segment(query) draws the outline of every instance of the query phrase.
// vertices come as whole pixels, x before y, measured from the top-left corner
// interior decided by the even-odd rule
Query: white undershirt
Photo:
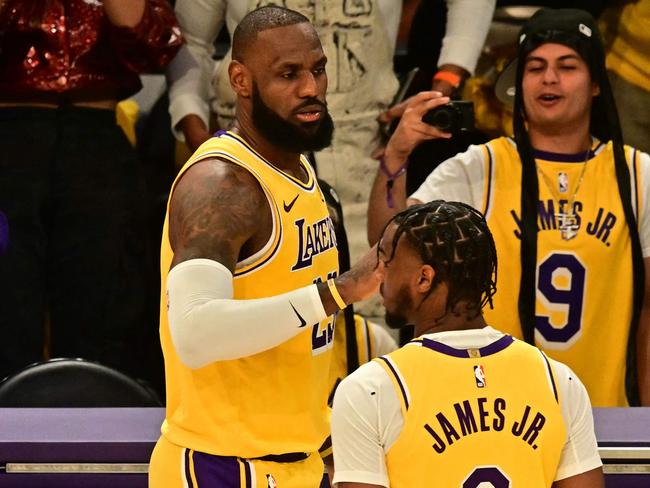
[[[403,418],[399,399],[389,376],[377,362],[368,362],[341,382],[335,396],[331,423],[335,470],[334,483],[347,482],[366,483],[389,487],[385,459],[386,454],[397,439],[403,427]],[[555,480],[567,478],[596,468],[602,465],[598,452],[591,407],[586,389],[574,373],[566,365],[550,359],[560,393],[562,414],[567,427],[567,439],[563,448]],[[428,334],[424,336],[455,348],[482,348],[502,337],[502,333],[490,327],[479,329]]]
[[[371,335],[373,342],[374,350],[373,348],[374,355],[373,357],[381,356],[389,353],[397,349],[398,346],[395,340],[392,336],[385,328],[380,325],[370,321],[367,321],[369,328],[372,332]]]

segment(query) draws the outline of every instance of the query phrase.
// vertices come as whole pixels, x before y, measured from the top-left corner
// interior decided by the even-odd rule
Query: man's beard
[[[405,316],[399,313],[392,313],[386,310],[385,317],[386,324],[390,329],[397,330],[401,329],[409,324]]]
[[[297,125],[290,122],[280,116],[263,102],[256,84],[254,82],[252,97],[252,121],[259,132],[268,140],[278,146],[297,153],[322,150],[331,144],[334,128],[332,119],[325,104],[314,98],[310,98],[304,101],[296,110],[309,105],[317,105],[322,108],[321,117],[318,121]]]
[[[405,286],[398,291],[395,302],[399,308],[399,310],[390,311],[386,308],[385,317],[386,325],[392,329],[400,329],[409,324],[405,311],[412,309],[412,300]]]

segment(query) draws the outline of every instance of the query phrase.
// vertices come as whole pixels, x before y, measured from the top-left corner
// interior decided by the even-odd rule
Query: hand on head
[[[357,302],[369,298],[378,292],[382,276],[382,264],[378,261],[377,248],[375,244],[358,262],[354,264],[350,270],[342,274],[336,281],[337,287],[346,298],[347,303]]]

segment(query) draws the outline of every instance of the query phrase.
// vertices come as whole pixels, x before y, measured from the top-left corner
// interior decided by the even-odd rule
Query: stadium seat
[[[81,408],[86,407],[161,407],[162,403],[153,389],[149,389],[144,385],[120,372],[104,365],[82,359],[59,358],[30,365],[0,382],[0,407],[50,408],[55,407]]]

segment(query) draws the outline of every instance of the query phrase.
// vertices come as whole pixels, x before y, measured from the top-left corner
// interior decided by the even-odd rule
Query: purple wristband
[[[392,189],[396,178],[406,173],[410,161],[407,159],[401,167],[397,171],[393,173],[389,171],[385,164],[385,160],[382,156],[380,159],[380,169],[384,174],[387,178],[387,183],[386,187],[387,191],[387,204],[390,209],[394,208],[394,201],[392,193]]]

